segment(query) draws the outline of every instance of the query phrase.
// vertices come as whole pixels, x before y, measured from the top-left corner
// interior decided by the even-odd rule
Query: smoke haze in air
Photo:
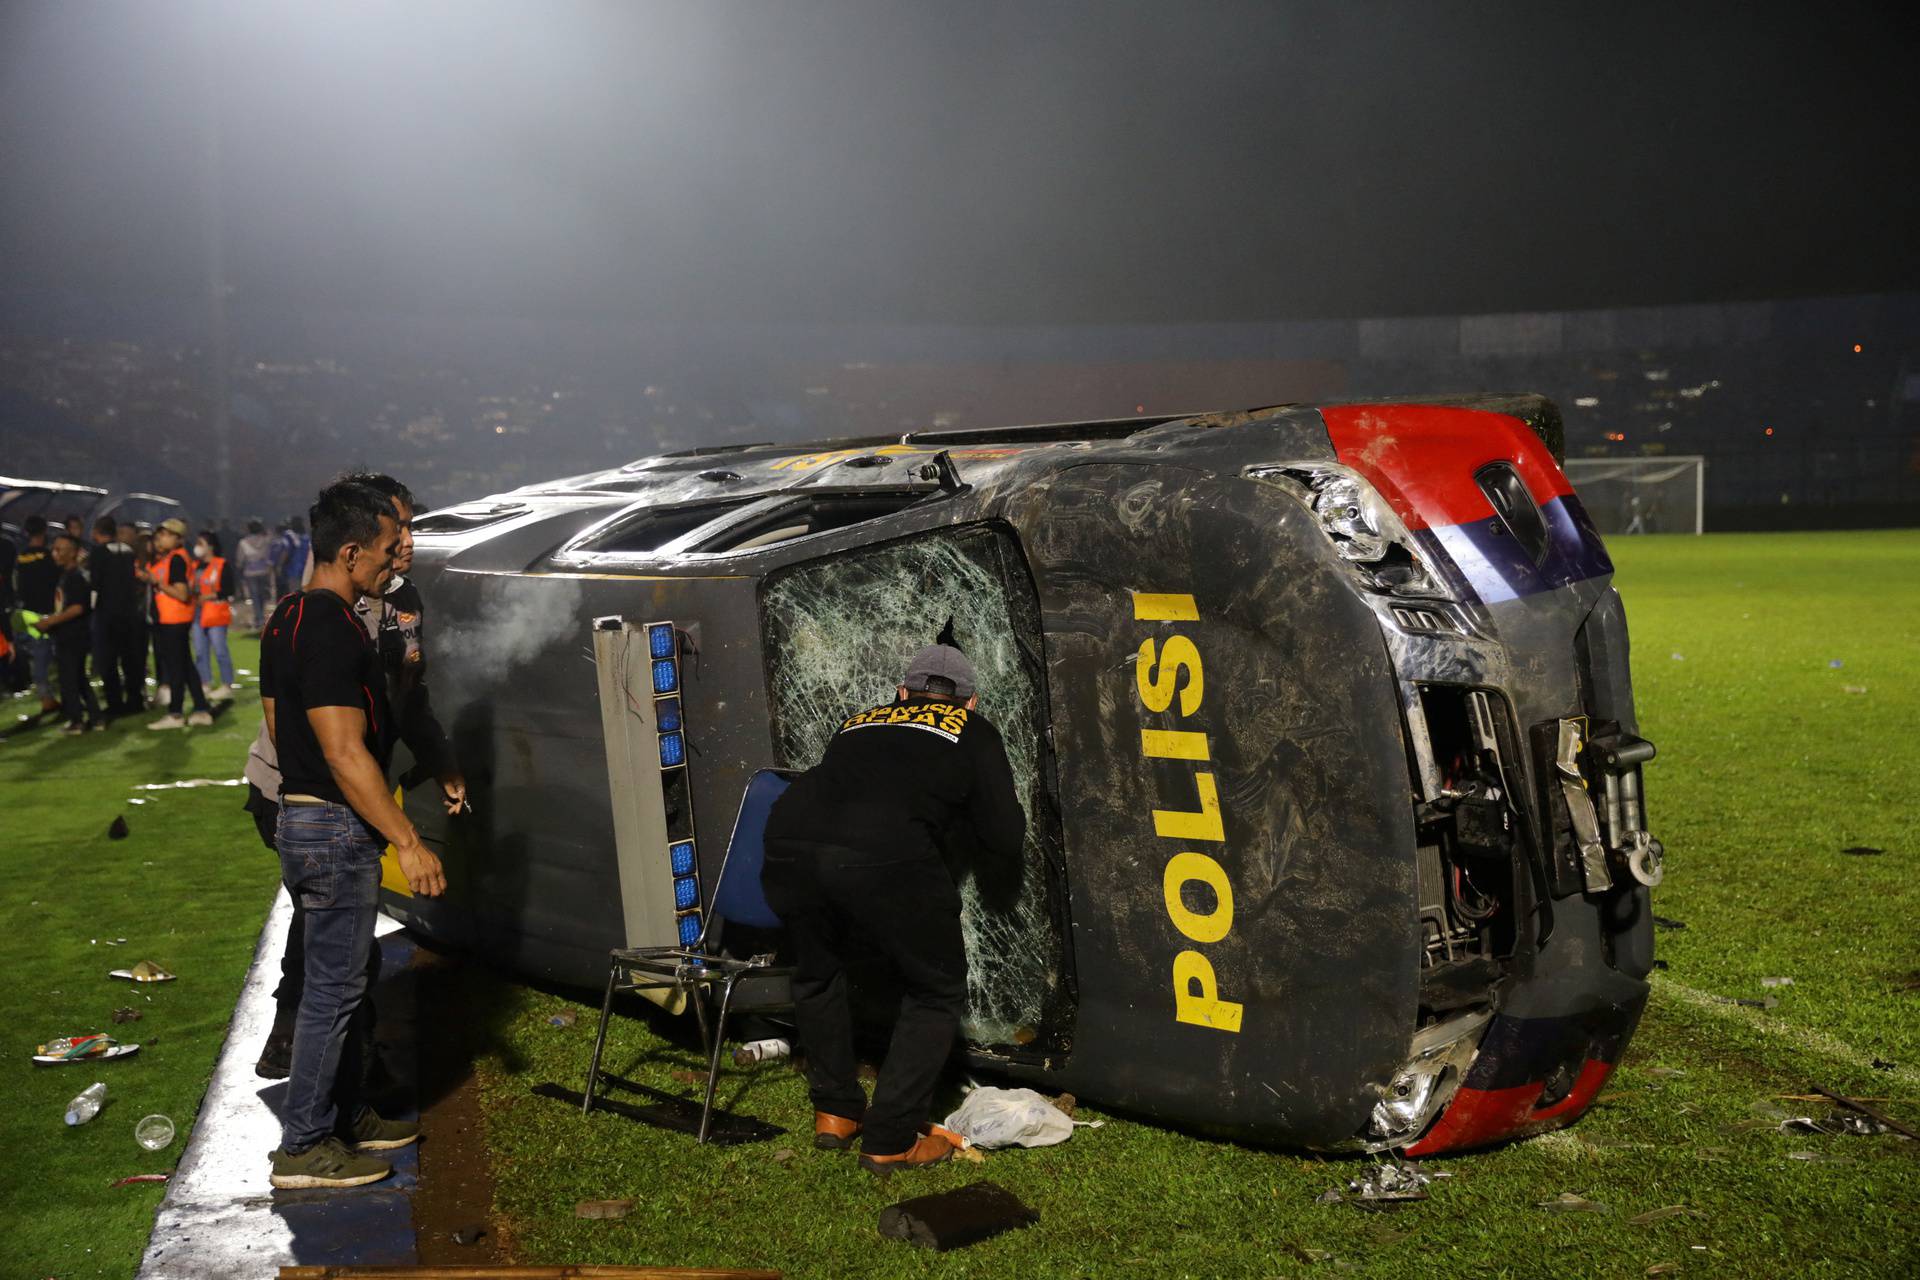
[[[8,6],[0,20],[0,291],[183,295],[202,288],[211,210],[236,306],[617,316],[635,322],[1058,322],[1453,313],[1888,290],[1920,286],[1916,166],[1906,161],[1915,103],[1914,20],[1907,6],[1601,6],[1236,3],[1184,4],[702,0],[698,3],[246,2],[115,4],[46,0]]]

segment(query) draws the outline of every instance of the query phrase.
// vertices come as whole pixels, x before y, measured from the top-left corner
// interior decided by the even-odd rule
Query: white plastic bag
[[[965,1136],[975,1146],[985,1149],[996,1149],[1010,1146],[1037,1147],[1059,1144],[1073,1135],[1074,1122],[1033,1089],[1022,1088],[979,1087],[970,1092],[957,1110],[945,1118],[945,1127]]]

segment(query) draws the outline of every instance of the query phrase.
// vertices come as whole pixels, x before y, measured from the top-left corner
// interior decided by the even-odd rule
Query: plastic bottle
[[[77,1096],[69,1103],[65,1116],[66,1123],[70,1126],[82,1125],[97,1115],[107,1099],[107,1086],[102,1082],[95,1082]]]
[[[779,1038],[769,1038],[745,1043],[734,1050],[733,1059],[736,1065],[748,1065],[752,1063],[780,1059],[791,1055],[791,1047],[787,1040]]]

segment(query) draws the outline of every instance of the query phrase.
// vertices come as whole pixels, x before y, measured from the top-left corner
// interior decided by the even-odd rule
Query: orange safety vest
[[[226,561],[221,556],[212,556],[198,567],[195,578],[201,597],[199,605],[199,625],[206,628],[230,626],[232,619],[231,602],[217,598]]]
[[[154,590],[158,622],[162,625],[189,624],[194,620],[196,608],[191,593],[187,601],[179,601],[159,587],[169,581],[170,562],[177,558],[188,561],[186,553],[178,547],[171,552],[153,561],[148,568],[156,585]],[[193,576],[189,567],[188,581],[191,587]]]

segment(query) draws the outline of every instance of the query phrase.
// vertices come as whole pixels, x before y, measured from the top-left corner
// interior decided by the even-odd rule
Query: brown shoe
[[[815,1132],[814,1145],[818,1150],[848,1150],[862,1129],[860,1122],[817,1110],[814,1117]]]
[[[881,1176],[890,1176],[895,1170],[926,1167],[947,1161],[952,1157],[955,1147],[945,1139],[928,1134],[917,1136],[915,1143],[904,1152],[888,1155],[861,1154],[860,1167]]]

